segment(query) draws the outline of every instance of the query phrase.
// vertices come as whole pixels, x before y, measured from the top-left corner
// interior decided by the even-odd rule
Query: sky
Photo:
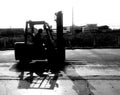
[[[25,22],[29,20],[38,21],[43,21],[43,20],[47,22],[54,27],[56,27],[55,17],[55,13],[59,11],[62,11],[63,15],[63,25],[66,26],[72,25],[72,8],[73,10],[73,17],[74,25],[83,26],[81,25],[92,24],[97,24],[98,26],[103,25],[107,25],[111,27],[109,28],[120,28],[120,1],[118,0],[0,0],[0,28],[24,28],[25,26]]]

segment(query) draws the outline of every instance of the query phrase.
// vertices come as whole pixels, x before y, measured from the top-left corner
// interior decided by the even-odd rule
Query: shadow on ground
[[[25,76],[24,75],[23,80],[19,80],[19,83],[18,88],[21,89],[49,89],[53,90],[54,88],[59,86],[56,81],[57,81],[59,76],[57,75],[59,74],[50,75],[52,76],[48,75],[39,76],[39,74],[36,75],[38,76],[29,77],[31,76]],[[64,73],[67,75],[67,76],[72,82],[74,84],[72,88],[78,95],[94,95],[92,91],[93,90],[95,90],[95,88],[91,85],[87,79],[85,79],[82,77],[77,73],[73,64],[70,64],[70,61],[69,63],[65,63],[65,67],[64,68],[68,67],[72,72],[69,72],[72,74],[68,74],[65,69]]]
[[[74,84],[72,88],[74,90],[75,90],[78,95],[94,95],[94,93],[90,90],[95,90],[95,88],[89,83],[87,79],[85,79],[79,75],[76,71],[74,66],[72,64],[68,63],[66,64],[69,64],[68,67],[71,68],[72,71],[71,74],[67,74],[66,70],[65,72],[66,74],[73,83]]]
[[[49,89],[53,90],[55,88],[53,87],[58,87],[58,84],[56,82],[58,78],[58,75],[51,76],[45,75],[41,76],[42,77],[38,76],[29,77],[31,76],[26,77],[22,80],[19,81],[19,83],[18,88],[21,89]]]
[[[58,78],[59,73],[58,75],[58,73],[52,74],[43,74],[44,70],[45,71],[44,69],[46,65],[46,63],[42,63],[36,62],[32,64],[27,64],[27,65],[24,63],[22,63],[22,64],[18,62],[19,63],[14,64],[11,68],[11,70],[13,70],[17,72],[21,72],[22,73],[18,76],[20,77],[18,88],[21,89],[51,89],[51,90],[55,88],[53,87],[58,87],[58,84],[56,82]],[[29,75],[30,73],[31,70],[35,76],[34,75],[32,76]]]

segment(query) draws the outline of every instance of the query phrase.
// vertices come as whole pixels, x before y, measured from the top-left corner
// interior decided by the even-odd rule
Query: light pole
[[[72,7],[72,35],[74,31],[74,7]]]

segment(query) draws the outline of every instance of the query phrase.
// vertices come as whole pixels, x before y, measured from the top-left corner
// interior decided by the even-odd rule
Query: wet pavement
[[[39,76],[34,73],[34,77],[31,79],[29,75],[27,75],[27,71],[25,74],[23,80],[20,80],[19,76],[21,72],[17,72],[14,67],[16,63],[13,56],[14,56],[14,52],[8,51],[1,54],[3,54],[2,58],[10,56],[9,58],[8,58],[10,62],[4,62],[4,58],[3,60],[0,64],[0,95],[49,95],[98,95],[120,95],[120,69],[119,65],[120,59],[119,60],[120,54],[120,49],[105,49],[101,50],[95,49],[93,50],[72,50],[66,51],[66,61],[70,63],[65,68],[65,69],[58,74],[50,74],[52,73],[47,74],[47,73],[43,76]],[[6,58],[5,58],[6,61],[8,59]]]

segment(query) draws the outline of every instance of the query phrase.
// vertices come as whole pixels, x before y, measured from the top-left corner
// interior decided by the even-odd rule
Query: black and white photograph
[[[120,0],[0,0],[0,95],[120,95],[120,11]]]

